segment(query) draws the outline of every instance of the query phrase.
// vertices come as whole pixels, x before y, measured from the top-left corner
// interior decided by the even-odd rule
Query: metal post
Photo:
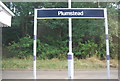
[[[34,59],[33,66],[33,74],[35,80],[36,78],[36,54],[37,42],[37,11],[38,10],[34,9],[34,39],[33,52]]]
[[[106,54],[107,66],[107,79],[110,79],[110,60],[109,47],[109,41],[108,28],[108,24],[107,13],[107,9],[105,7],[104,11],[105,21],[105,27],[106,39]]]
[[[73,59],[72,46],[72,20],[73,19],[69,18],[69,47],[68,60],[68,79],[73,79],[74,77],[74,64]],[[68,0],[68,8],[71,9],[71,0]]]

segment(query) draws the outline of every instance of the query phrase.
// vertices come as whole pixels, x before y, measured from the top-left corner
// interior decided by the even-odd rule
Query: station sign
[[[49,9],[48,8],[46,9],[37,9],[37,18],[104,18],[104,9],[93,9],[95,8],[91,9],[93,8],[89,9],[79,8],[70,9],[66,8],[68,9],[62,8],[54,9],[56,8],[52,9],[53,8]]]

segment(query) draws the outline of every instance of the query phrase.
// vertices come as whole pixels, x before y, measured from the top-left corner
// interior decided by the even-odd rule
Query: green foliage
[[[12,21],[12,28],[3,28],[3,44],[7,46],[9,43],[8,49],[11,54],[16,57],[21,58],[26,58],[33,55],[33,41],[34,40],[29,37],[33,35],[33,24],[34,8],[43,8],[41,7],[48,8],[67,8],[68,6],[66,2],[58,3],[60,2],[53,2],[55,3],[49,2],[50,3],[44,2],[46,3],[42,2],[26,3],[20,2],[11,3],[13,4],[11,6],[9,2],[5,3],[9,8],[12,7],[11,10],[14,11],[14,6],[15,8],[15,16]],[[105,59],[106,55],[105,48],[105,35],[104,20],[100,19],[72,19],[73,34],[73,52],[77,58],[87,58],[92,56],[96,56],[100,58],[101,59]],[[37,50],[37,56],[41,59],[61,58],[65,58],[67,57],[68,47],[68,19],[42,19],[43,20],[38,20],[38,31]],[[108,10],[108,19],[109,29],[110,49],[110,54],[113,59],[117,56],[117,52],[118,46],[117,47],[118,31],[118,19],[117,21],[119,10],[115,8],[117,7],[112,6],[117,3],[107,2],[108,3],[100,2],[74,2],[72,4],[73,9],[74,8],[107,8]],[[30,35],[30,36],[26,36],[26,34]]]
[[[30,36],[27,36],[22,38],[18,41],[20,42],[15,43],[15,42],[9,44],[9,46],[7,47],[10,53],[11,54],[15,56],[16,57],[21,58],[25,58],[32,55],[32,49],[31,51],[32,47],[33,43],[32,45],[33,41],[34,40],[30,39]]]
[[[88,42],[83,43],[79,42],[77,47],[74,48],[75,55],[78,59],[83,58],[92,57],[90,56],[95,56],[96,54],[97,48],[97,44],[96,44],[93,42],[88,41]]]
[[[48,45],[49,44],[45,44],[41,43],[38,39],[38,45],[37,52],[37,56],[41,59],[49,59],[56,58],[60,58],[60,55],[62,50],[58,49],[57,47]]]
[[[15,56],[13,57],[23,58],[27,58],[33,55],[33,39],[31,39],[31,38],[28,34],[27,36],[20,39],[19,42],[15,43],[15,42],[9,44],[9,46],[7,47],[10,53],[8,54],[12,54]],[[66,54],[64,53],[65,49],[66,48],[59,48],[54,46],[50,46],[50,45],[45,43],[41,43],[40,40],[37,40],[37,55],[39,59],[50,59],[54,58],[65,59],[66,58]]]

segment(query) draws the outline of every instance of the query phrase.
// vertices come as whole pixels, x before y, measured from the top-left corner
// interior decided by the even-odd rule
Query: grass
[[[3,59],[2,63],[2,67],[4,71],[6,69],[17,70],[32,70],[33,68],[33,60],[31,59],[22,59],[13,58],[9,59]],[[86,69],[90,70],[105,69],[106,67],[106,63],[105,59],[104,61],[99,60],[94,57],[91,58],[78,60],[76,58],[74,61],[74,65],[76,70],[86,70]],[[69,61],[65,60],[54,59],[50,60],[37,60],[37,69],[40,70],[67,70],[67,62]],[[117,68],[118,66],[118,61],[114,59],[115,60],[111,60],[111,67],[113,68]]]

